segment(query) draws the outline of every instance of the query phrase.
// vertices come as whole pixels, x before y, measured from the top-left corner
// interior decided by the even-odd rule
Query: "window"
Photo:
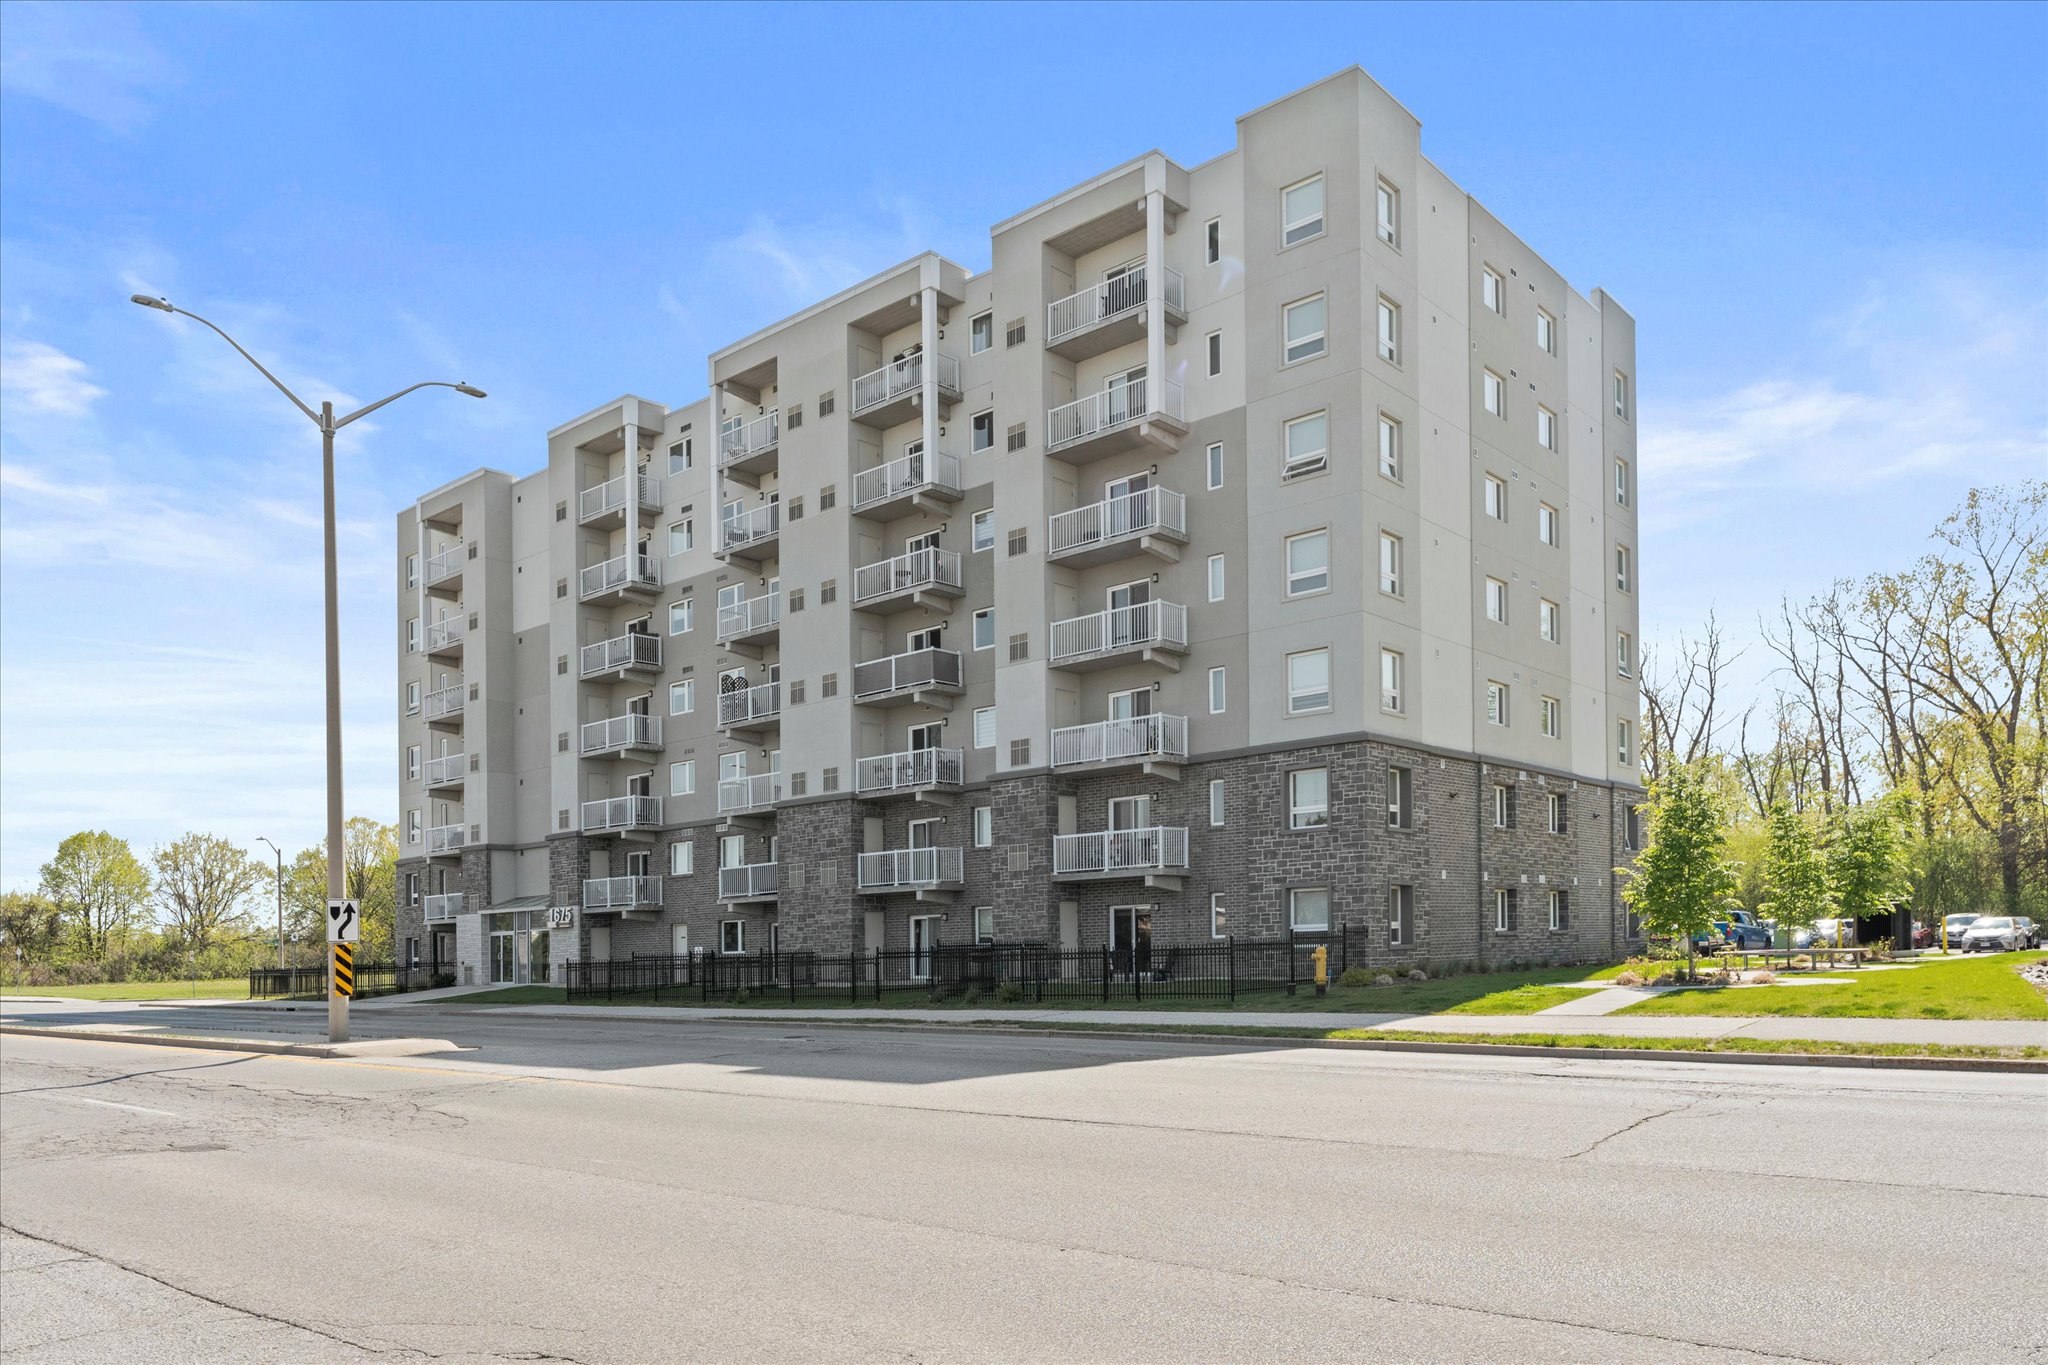
[[[1288,893],[1289,917],[1290,929],[1297,932],[1327,932],[1329,928],[1329,901],[1327,888],[1291,888]]]
[[[1484,409],[1489,414],[1501,417],[1505,417],[1505,380],[1499,375],[1489,369],[1483,371],[1482,380]]]
[[[1378,416],[1378,441],[1379,471],[1383,476],[1397,481],[1401,480],[1401,425],[1397,420],[1383,413]]]
[[[407,652],[417,652],[421,649],[422,631],[422,623],[421,618],[413,617],[407,620],[406,627],[406,644]]]
[[[688,633],[693,629],[694,615],[694,597],[685,597],[669,604],[668,613],[668,634],[673,635]]]
[[[996,712],[994,707],[977,708],[973,713],[972,722],[973,747],[980,749],[991,749],[995,747],[996,739]]]
[[[1403,546],[1401,537],[1390,532],[1381,531],[1379,538],[1380,591],[1397,597],[1403,594]]]
[[[421,899],[421,879],[419,873],[407,873],[406,878],[406,903],[411,906],[419,906]],[[408,940],[409,944],[415,940]]]
[[[1400,359],[1400,312],[1397,304],[1380,295],[1377,306],[1377,348],[1379,357],[1387,362],[1398,364]]]
[[[1225,555],[1216,554],[1208,557],[1207,563],[1208,599],[1211,603],[1225,600]]]
[[[1326,468],[1328,445],[1328,413],[1323,411],[1288,420],[1283,426],[1283,446],[1285,462],[1282,473],[1284,479]]]
[[[993,449],[994,443],[994,414],[991,409],[973,415],[971,419],[970,453],[979,453]]]
[[[1389,765],[1386,775],[1387,827],[1391,829],[1409,829],[1413,827],[1412,787],[1413,783],[1412,769],[1405,766]]]
[[[1539,540],[1543,544],[1554,546],[1558,545],[1558,516],[1557,509],[1546,503],[1539,503],[1537,527]]]
[[[1507,683],[1490,680],[1486,684],[1485,692],[1486,718],[1489,723],[1499,726],[1506,727],[1509,723],[1509,695]]]
[[[1505,624],[1507,620],[1508,604],[1507,585],[1504,581],[1489,577],[1485,579],[1485,610],[1487,619],[1497,623]]]
[[[686,518],[669,525],[667,538],[668,544],[667,553],[672,556],[684,554],[694,549],[694,518]]]
[[[1539,599],[1538,612],[1539,635],[1545,642],[1557,643],[1559,636],[1559,604],[1546,599]]]
[[[1221,665],[1208,669],[1208,701],[1210,714],[1221,714],[1225,712],[1226,692],[1226,670]]]
[[[1213,265],[1221,261],[1221,235],[1220,218],[1211,218],[1205,225],[1204,239],[1205,263]]]
[[[1640,807],[1634,805],[1624,806],[1623,818],[1624,838],[1623,846],[1627,851],[1639,851],[1642,846],[1642,831]]]
[[[1629,592],[1631,587],[1631,556],[1629,548],[1623,545],[1617,545],[1615,549],[1615,570],[1616,586],[1619,591]]]
[[[422,771],[421,746],[417,745],[411,745],[406,747],[405,756],[405,767],[406,775],[409,780],[418,780]]]
[[[995,940],[994,927],[994,909],[990,906],[978,906],[973,909],[973,925],[976,944],[993,944]]]
[[[1208,793],[1209,822],[1212,827],[1223,827],[1226,823],[1226,782],[1222,779],[1213,779],[1209,782]]]
[[[1618,632],[1616,639],[1616,662],[1617,676],[1624,678],[1632,678],[1634,658],[1632,636],[1626,632]]]
[[[1541,735],[1548,738],[1559,738],[1561,727],[1561,704],[1558,698],[1545,696],[1540,699],[1539,710]]]
[[[668,465],[670,474],[678,474],[691,470],[694,462],[693,438],[686,437],[668,447]]]
[[[1556,351],[1555,338],[1555,318],[1540,306],[1536,311],[1536,343],[1543,352],[1554,355]]]
[[[1285,542],[1286,596],[1292,597],[1328,590],[1330,583],[1330,558],[1328,533],[1325,529],[1288,537]]]
[[[1222,489],[1224,482],[1223,443],[1212,443],[1207,448],[1207,488],[1211,490]]]
[[[405,708],[407,714],[417,714],[421,708],[421,684],[417,681],[411,681],[406,684],[405,695]]]
[[[1210,910],[1212,939],[1223,939],[1227,937],[1227,925],[1226,910],[1222,893],[1213,893]]]
[[[1516,916],[1516,892],[1510,888],[1496,888],[1493,893],[1495,913],[1495,931],[1503,933],[1510,932],[1514,929]]]
[[[692,875],[694,868],[694,841],[683,840],[671,844],[670,875],[679,876]]]
[[[1546,827],[1549,833],[1561,835],[1567,832],[1568,818],[1568,804],[1565,795],[1559,792],[1547,793],[1546,804]]]
[[[1627,376],[1618,369],[1613,372],[1613,407],[1616,416],[1625,419],[1629,416],[1629,382]]]
[[[1507,487],[1505,482],[1496,476],[1488,474],[1484,476],[1483,494],[1484,498],[1484,511],[1487,516],[1504,522],[1507,518]]]
[[[407,811],[407,843],[417,845],[422,841],[423,833],[422,812],[415,808]]]
[[[1505,278],[1492,268],[1483,266],[1481,296],[1483,306],[1499,315],[1505,315]]]
[[[995,541],[994,512],[992,508],[975,512],[971,519],[971,548],[972,552],[992,551]]]
[[[1631,497],[1631,483],[1630,468],[1627,460],[1616,458],[1613,466],[1614,498],[1617,505],[1626,507],[1630,505]]]
[[[746,924],[745,920],[725,920],[720,923],[720,953],[725,954],[741,954],[745,953]]]
[[[1377,204],[1376,227],[1378,238],[1389,245],[1399,246],[1399,191],[1383,179],[1377,182]]]
[[[1496,829],[1508,829],[1513,827],[1513,812],[1514,804],[1512,787],[1504,784],[1494,784],[1491,789],[1492,826]]]
[[[1557,450],[1557,430],[1556,415],[1546,407],[1537,405],[1537,438],[1541,446],[1553,452]]]
[[[1553,932],[1562,932],[1569,928],[1568,911],[1568,892],[1561,890],[1553,889],[1548,892],[1548,929]]]
[[[678,762],[672,762],[669,766],[669,795],[674,796],[690,795],[695,793],[695,768],[694,759]]]
[[[973,808],[972,823],[974,848],[991,848],[993,843],[993,808],[987,805],[978,805]]]
[[[1632,764],[1632,739],[1630,722],[1624,719],[1617,721],[1617,762],[1624,767]]]
[[[992,313],[985,312],[972,318],[970,324],[970,353],[978,355],[992,349],[994,329]]]
[[[694,709],[694,695],[695,683],[694,679],[671,682],[669,690],[670,715],[680,715],[692,713]]]
[[[1289,829],[1294,830],[1319,829],[1328,827],[1329,818],[1328,770],[1324,768],[1296,769],[1288,774],[1289,809]]]
[[[1290,364],[1322,355],[1326,348],[1326,297],[1322,293],[1285,305],[1283,311],[1283,363]]]
[[[971,642],[973,650],[984,650],[993,649],[995,644],[995,622],[992,608],[977,609],[973,614]]]
[[[1324,230],[1324,178],[1320,174],[1281,190],[1283,247],[1292,246],[1320,235]]]
[[[1222,335],[1220,331],[1211,331],[1206,338],[1207,373],[1210,378],[1220,376],[1222,372]]]
[[[1411,941],[1413,933],[1413,887],[1409,885],[1394,885],[1389,888],[1388,908],[1389,944],[1396,947],[1405,946]]]
[[[1381,709],[1389,713],[1400,714],[1404,706],[1403,686],[1404,658],[1400,652],[1382,648],[1381,653]]]
[[[405,582],[407,587],[417,587],[419,582],[419,557],[416,553],[406,556],[405,567]]]
[[[1329,650],[1322,648],[1288,655],[1286,661],[1288,688],[1288,714],[1299,714],[1328,709],[1330,705]]]

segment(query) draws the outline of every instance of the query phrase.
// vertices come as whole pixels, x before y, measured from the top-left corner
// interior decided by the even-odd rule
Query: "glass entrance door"
[[[1150,971],[1151,906],[1124,906],[1110,908],[1110,943],[1113,970],[1123,976]]]

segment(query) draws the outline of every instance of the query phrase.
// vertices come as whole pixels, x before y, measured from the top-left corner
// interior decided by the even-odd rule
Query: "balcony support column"
[[[926,472],[930,470],[938,448],[939,393],[937,292],[935,287],[927,285],[921,291],[920,305],[921,319],[921,436]]]
[[[639,521],[638,454],[638,424],[628,421],[622,429],[623,444],[622,459],[625,487],[625,519],[624,523],[628,582],[632,581],[638,570]]]
[[[1165,213],[1163,191],[1155,186],[1146,192],[1145,206],[1146,260],[1146,413],[1162,411],[1166,363],[1165,268],[1164,263]]]

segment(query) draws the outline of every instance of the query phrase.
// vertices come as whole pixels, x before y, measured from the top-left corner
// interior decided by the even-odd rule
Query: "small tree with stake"
[[[1648,841],[1633,867],[1615,868],[1624,902],[1652,931],[1682,936],[1686,945],[1686,977],[1694,976],[1694,942],[1733,901],[1737,886],[1735,867],[1725,856],[1724,818],[1716,793],[1693,766],[1674,766],[1650,785],[1648,807],[1650,822]]]

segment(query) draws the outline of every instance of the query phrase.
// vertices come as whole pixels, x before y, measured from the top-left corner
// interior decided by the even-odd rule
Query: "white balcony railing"
[[[939,648],[926,648],[856,664],[854,672],[855,697],[860,698],[877,696],[914,689],[941,686],[958,688],[961,682],[961,656],[957,651]]]
[[[858,377],[854,380],[852,413],[859,414],[920,390],[924,379],[924,354],[919,352]],[[959,361],[950,355],[939,354],[935,371],[939,389],[956,395],[960,392]]]
[[[765,452],[779,444],[779,408],[749,421],[730,426],[720,434],[719,463],[721,468]]]
[[[717,617],[717,638],[720,642],[779,624],[782,619],[782,598],[779,588],[753,597],[719,606]]]
[[[905,592],[930,588],[961,589],[963,585],[961,556],[958,552],[934,548],[925,548],[857,568],[854,577],[854,600],[856,604]]]
[[[779,680],[719,693],[718,701],[718,725],[725,727],[755,724],[780,714],[782,707],[782,690]]]
[[[587,755],[631,748],[659,748],[662,742],[661,717],[646,714],[628,713],[583,724],[580,728],[580,753]]]
[[[466,622],[463,617],[450,617],[426,623],[424,630],[424,648],[427,653],[434,653],[447,649],[463,640]]]
[[[1185,827],[1155,827],[1054,836],[1054,875],[1106,874],[1184,869],[1188,866],[1188,839]]]
[[[1059,728],[1052,732],[1051,762],[1056,767],[1159,758],[1183,762],[1188,757],[1188,721],[1185,716],[1162,713]]]
[[[583,802],[581,809],[581,827],[585,833],[594,833],[658,827],[662,824],[662,801],[659,797],[632,795]]]
[[[783,795],[782,774],[779,771],[720,780],[717,786],[717,810],[722,815],[744,813],[773,806]]]
[[[858,886],[863,891],[924,888],[960,883],[963,878],[963,851],[960,847],[942,848],[927,847],[862,853],[858,859]]]
[[[467,754],[462,751],[428,758],[423,765],[424,786],[431,788],[461,781],[467,774]]]
[[[663,648],[660,636],[637,632],[628,633],[584,646],[580,650],[580,674],[584,677],[634,668],[658,669],[662,666]]]
[[[659,564],[650,554],[629,552],[581,569],[580,596],[586,599],[608,591],[613,591],[629,586],[658,588],[661,583]]]
[[[458,852],[467,844],[467,826],[461,822],[429,827],[426,831],[428,853],[431,855]]]
[[[763,898],[777,895],[779,891],[779,864],[774,862],[718,868],[718,895],[720,899],[730,900]]]
[[[619,509],[625,505],[632,476],[622,475],[584,490],[579,495],[579,520],[587,521]],[[646,473],[638,473],[639,506],[647,508],[659,508],[661,504],[660,484],[656,479]]]
[[[582,883],[582,908],[586,910],[629,909],[641,906],[659,906],[662,902],[660,879],[650,876],[619,876],[615,877],[584,879]]]
[[[1142,266],[1048,305],[1047,344],[1054,344],[1066,337],[1103,322],[1143,310],[1147,302],[1149,267]],[[1168,268],[1164,272],[1165,283],[1164,302],[1177,312],[1185,313],[1184,279],[1178,271]]]
[[[1156,414],[1180,420],[1182,413],[1182,389],[1171,380],[1158,385],[1160,401],[1156,406],[1151,403],[1152,381],[1148,375],[1052,409],[1047,413],[1046,448],[1052,450],[1137,422]]]
[[[424,718],[430,721],[459,715],[463,712],[466,699],[466,686],[459,681],[427,693],[423,704]]]
[[[423,566],[423,584],[431,586],[460,572],[466,560],[467,548],[464,542],[459,542],[430,556]]]
[[[425,923],[432,924],[453,922],[462,911],[464,900],[464,893],[429,894],[423,897],[423,904]]]
[[[780,502],[775,501],[747,512],[730,513],[721,519],[719,538],[721,552],[728,552],[777,535],[780,527]]]
[[[875,794],[898,790],[944,786],[958,786],[963,778],[963,751],[958,748],[928,748],[861,758],[856,764],[856,791],[861,794]]]
[[[941,489],[955,494],[959,492],[959,462],[955,456],[941,452],[927,454],[918,452],[857,472],[854,484],[854,511],[909,494],[932,489]]]
[[[1127,493],[1049,517],[1047,555],[1056,555],[1135,535],[1168,532],[1186,535],[1186,496],[1173,490],[1158,487]]]
[[[1049,662],[1055,664],[1139,648],[1158,647],[1187,648],[1187,609],[1183,605],[1165,601],[1152,601],[1055,622],[1050,627]]]

